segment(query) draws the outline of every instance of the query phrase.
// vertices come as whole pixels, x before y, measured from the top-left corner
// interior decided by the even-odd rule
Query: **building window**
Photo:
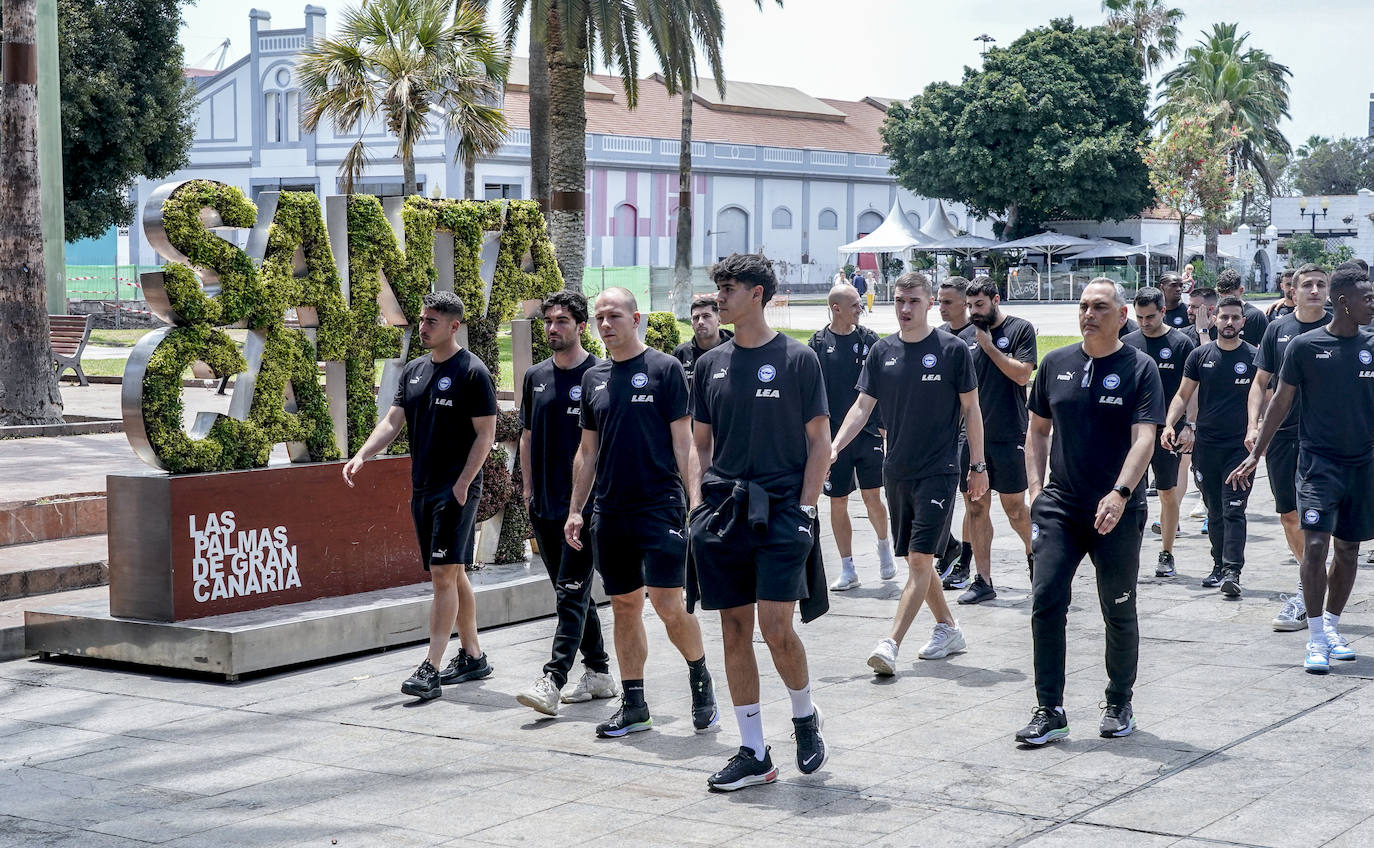
[[[838,217],[835,211],[827,208],[822,210],[819,214],[818,219],[818,230],[838,230]]]
[[[297,143],[300,139],[299,92],[295,90],[284,91],[264,91],[264,107],[263,112],[265,144]]]
[[[484,200],[510,199],[522,199],[522,185],[518,183],[484,183]]]
[[[264,92],[264,142],[270,144],[281,143],[281,92],[275,91]]]
[[[788,208],[779,206],[773,210],[771,225],[774,230],[790,230],[792,227],[792,214]]]

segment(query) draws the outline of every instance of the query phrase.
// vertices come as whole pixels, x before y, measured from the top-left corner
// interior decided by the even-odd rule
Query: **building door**
[[[728,207],[719,211],[714,232],[717,258],[722,259],[733,253],[749,253],[749,223],[748,214],[738,207]]]
[[[621,204],[615,209],[613,224],[613,267],[628,267],[637,265],[637,225],[638,217],[636,208],[629,204]]]
[[[857,222],[856,240],[862,238],[876,230],[883,223],[883,217],[875,211],[869,210],[860,215]],[[860,270],[877,272],[878,268],[876,254],[859,254],[857,266]]]

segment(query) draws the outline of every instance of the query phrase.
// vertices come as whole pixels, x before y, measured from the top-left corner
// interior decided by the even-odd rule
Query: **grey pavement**
[[[441,699],[421,705],[399,694],[398,685],[424,654],[419,645],[225,684],[134,669],[31,660],[0,663],[0,846],[261,846],[560,845],[1053,846],[1365,846],[1374,842],[1374,701],[1369,574],[1363,574],[1342,623],[1361,657],[1320,678],[1301,671],[1304,634],[1271,632],[1278,593],[1292,590],[1297,570],[1287,559],[1263,482],[1251,503],[1251,542],[1243,598],[1231,602],[1197,584],[1207,570],[1206,540],[1189,519],[1175,549],[1182,578],[1140,581],[1141,659],[1135,702],[1140,730],[1126,739],[1103,740],[1095,732],[1103,686],[1103,630],[1089,567],[1079,571],[1069,622],[1067,708],[1074,733],[1063,743],[1028,751],[1011,743],[1034,703],[1026,575],[1021,547],[996,508],[995,603],[957,608],[970,650],[940,662],[914,658],[932,622],[926,610],[918,616],[893,679],[875,679],[864,664],[867,652],[887,631],[901,584],[878,580],[872,533],[853,507],[862,588],[835,597],[832,613],[799,628],[808,649],[815,699],[825,709],[830,761],[820,773],[802,777],[794,765],[787,695],[759,642],[766,730],[781,777],[775,785],[712,796],[703,782],[738,746],[725,688],[718,618],[699,613],[725,713],[721,732],[693,734],[685,666],[649,613],[650,656],[645,683],[656,727],[619,741],[595,739],[592,727],[614,709],[611,701],[567,706],[551,720],[515,704],[514,695],[537,677],[549,651],[552,622],[546,618],[483,633],[496,674],[486,680],[447,688]],[[1146,531],[1141,572],[1151,574],[1158,541]],[[826,533],[830,568],[838,565]]]

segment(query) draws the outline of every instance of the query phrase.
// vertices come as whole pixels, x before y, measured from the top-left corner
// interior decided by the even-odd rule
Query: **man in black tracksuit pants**
[[[1157,425],[1163,423],[1164,405],[1158,371],[1149,355],[1122,344],[1117,336],[1126,319],[1126,303],[1112,281],[1100,277],[1086,285],[1078,306],[1083,342],[1050,352],[1042,362],[1027,406],[1031,415],[1025,448],[1031,511],[1034,562],[1032,628],[1038,705],[1029,724],[1014,736],[1020,744],[1041,745],[1066,736],[1070,730],[1063,707],[1066,655],[1066,621],[1073,575],[1086,554],[1096,570],[1099,599],[1106,626],[1107,707],[1098,732],[1105,737],[1127,736],[1135,727],[1130,701],[1137,668],[1139,636],[1135,597],[1141,539],[1146,516],[1142,477],[1153,452]],[[1047,458],[1051,472],[1048,484],[1043,483]]]
[[[559,290],[542,304],[544,327],[553,356],[529,369],[524,376],[520,409],[521,427],[520,456],[525,495],[539,552],[555,588],[556,624],[551,658],[544,667],[542,676],[516,697],[520,703],[547,715],[557,715],[559,704],[613,697],[618,692],[611,674],[596,604],[591,603],[593,560],[585,528],[582,550],[574,550],[563,538],[571,494],[573,461],[582,436],[579,424],[583,374],[600,361],[581,347],[581,336],[588,318],[588,303],[582,294]],[[587,671],[571,691],[562,691],[580,648]]]

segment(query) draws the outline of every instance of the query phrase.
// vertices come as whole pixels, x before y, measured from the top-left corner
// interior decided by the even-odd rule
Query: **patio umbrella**
[[[1001,243],[991,248],[998,251],[1009,250],[1024,250],[1045,253],[1049,287],[1052,294],[1052,268],[1054,254],[1082,250],[1099,245],[1097,241],[1049,231],[1012,241]]]

